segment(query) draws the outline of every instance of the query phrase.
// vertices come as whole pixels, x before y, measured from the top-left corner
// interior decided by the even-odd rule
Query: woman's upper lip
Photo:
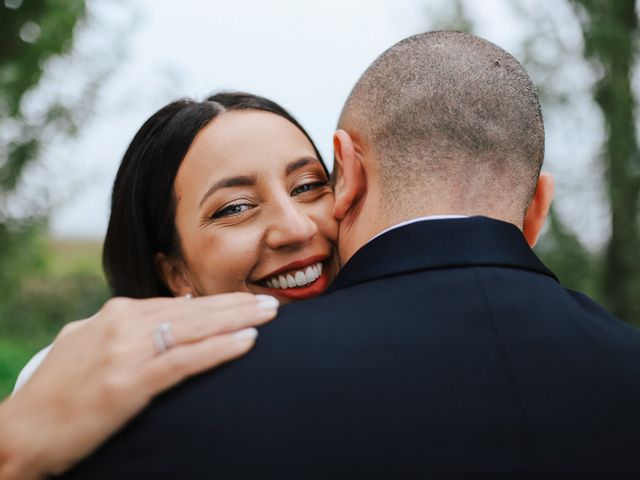
[[[276,275],[294,270],[300,270],[317,263],[322,262],[331,256],[326,254],[322,254],[304,258],[306,259],[299,260],[292,262],[265,275],[259,278],[256,282],[264,281]]]

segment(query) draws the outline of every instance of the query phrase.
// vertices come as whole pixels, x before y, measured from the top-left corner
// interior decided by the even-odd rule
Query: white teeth
[[[313,266],[309,266],[305,271],[304,276],[305,274],[306,283],[310,283],[317,279],[318,275],[317,276],[316,271]]]
[[[300,287],[316,281],[322,273],[322,263],[318,262],[317,264],[311,265],[304,270],[297,271],[286,274],[272,277],[264,282],[270,288],[278,288],[282,289],[289,288]]]

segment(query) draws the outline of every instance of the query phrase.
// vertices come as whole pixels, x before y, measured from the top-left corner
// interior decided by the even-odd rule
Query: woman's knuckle
[[[113,367],[119,363],[123,356],[124,351],[121,346],[116,343],[113,343],[105,347],[103,358],[104,363],[106,367]]]
[[[171,359],[169,368],[174,372],[178,377],[183,378],[189,375],[191,368],[191,363],[188,357],[184,355],[176,355]]]
[[[127,327],[127,322],[120,319],[111,319],[106,326],[105,330],[107,339],[112,340],[121,338],[126,335]]]
[[[213,326],[208,322],[199,322],[191,327],[191,336],[195,338],[203,338],[209,335],[216,330]]]
[[[122,400],[127,394],[129,390],[129,382],[126,376],[122,374],[117,375],[111,375],[106,377],[103,382],[101,396],[110,405],[121,402]]]
[[[117,314],[126,311],[130,308],[132,300],[128,298],[124,297],[113,297],[106,302],[103,308],[103,310],[107,313]]]
[[[64,337],[68,335],[79,326],[80,322],[78,321],[73,321],[66,323],[62,328],[59,334],[60,337]]]

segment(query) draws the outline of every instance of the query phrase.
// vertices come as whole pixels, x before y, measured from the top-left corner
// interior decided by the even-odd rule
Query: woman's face
[[[176,197],[176,225],[180,240],[183,258],[178,268],[173,268],[168,280],[175,295],[193,293],[199,295],[244,291],[273,295],[284,302],[312,297],[324,291],[337,272],[337,256],[334,250],[337,234],[337,224],[332,215],[334,197],[326,174],[309,141],[299,129],[284,118],[269,112],[250,110],[225,112],[199,132],[178,170],[174,186]]]

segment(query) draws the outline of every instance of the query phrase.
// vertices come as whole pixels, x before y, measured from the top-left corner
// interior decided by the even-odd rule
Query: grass
[[[32,356],[44,346],[43,344],[36,344],[32,341],[26,341],[8,340],[2,339],[0,342],[0,399],[4,398],[12,392],[16,379],[20,371]]]
[[[101,257],[102,251],[102,242],[98,240],[66,239],[51,239],[48,244],[49,251],[47,268],[53,276],[64,276],[81,272],[102,275]]]
[[[44,268],[26,277],[21,283],[20,291],[10,304],[3,306],[0,324],[0,400],[10,394],[20,371],[31,357],[52,340],[63,325],[67,322],[86,317],[96,312],[108,297],[108,293],[102,273],[101,260],[101,252],[102,246],[100,241],[84,240],[51,239],[46,242]]]

